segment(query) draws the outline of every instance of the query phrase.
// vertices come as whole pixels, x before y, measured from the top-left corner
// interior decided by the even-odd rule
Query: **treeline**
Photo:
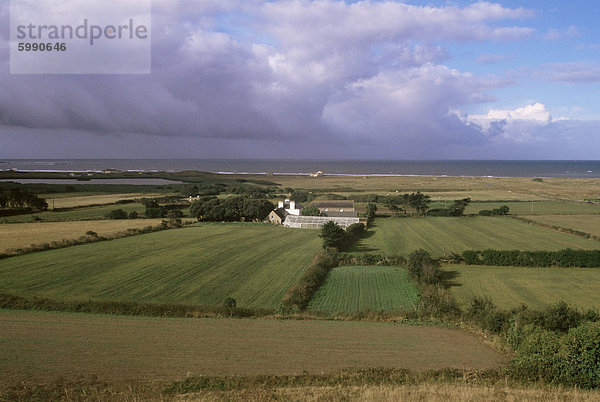
[[[323,283],[331,270],[339,264],[334,254],[325,251],[315,255],[310,265],[298,282],[293,285],[287,292],[282,301],[282,308],[279,310],[290,310],[295,308],[301,311],[305,310],[316,292]]]
[[[508,206],[504,205],[500,207],[490,210],[480,210],[478,214],[482,216],[497,216],[506,215],[508,214],[510,210]]]
[[[12,188],[7,191],[0,189],[0,208],[4,209],[21,210],[21,211],[28,210],[37,210],[35,211],[47,210],[48,204],[45,199],[39,197],[34,194],[19,188]]]
[[[466,250],[461,254],[463,262],[469,265],[515,266],[522,267],[548,267],[552,266],[565,267],[600,267],[600,250],[579,250],[567,249],[556,251],[534,251],[512,250],[501,250],[488,249],[480,251]]]
[[[216,222],[225,221],[229,222],[238,221],[263,221],[267,216],[275,207],[271,202],[266,199],[256,199],[236,196],[223,199],[212,197],[202,197],[191,205],[190,213],[200,221],[211,222]]]

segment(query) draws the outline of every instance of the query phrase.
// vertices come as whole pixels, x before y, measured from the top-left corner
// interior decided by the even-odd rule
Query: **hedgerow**
[[[499,250],[488,249],[480,251],[466,250],[462,253],[463,262],[469,265],[515,266],[522,267],[548,267],[552,266],[565,267],[600,267],[600,250],[579,250],[567,249],[555,251],[535,251],[513,250]]]

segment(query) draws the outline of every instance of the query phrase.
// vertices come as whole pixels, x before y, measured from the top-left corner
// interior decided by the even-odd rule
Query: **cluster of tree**
[[[467,206],[471,200],[470,198],[463,198],[465,199],[455,200],[449,208],[444,208],[432,209],[428,211],[427,215],[432,216],[442,216],[457,217],[464,216],[464,211]]]
[[[357,239],[364,233],[365,229],[364,225],[361,223],[356,223],[348,226],[346,230],[333,221],[328,221],[321,229],[321,234],[318,236],[321,237],[323,242],[322,246],[327,250],[345,250]]]
[[[269,201],[265,199],[255,199],[235,196],[224,199],[220,199],[215,197],[203,197],[199,200],[194,202],[191,207],[190,212],[194,216],[200,221],[210,221],[214,222],[223,221],[262,221],[274,209],[274,205]]]
[[[409,273],[412,279],[419,283],[427,285],[438,285],[441,281],[441,273],[439,261],[433,259],[427,251],[423,249],[419,249],[414,251],[409,255],[407,264]]]
[[[466,250],[461,254],[463,261],[467,264],[474,265],[510,266],[533,267],[547,267],[551,266],[568,267],[600,267],[600,250],[579,250],[567,249],[556,251],[534,251],[512,250],[498,250],[488,249],[480,251]]]
[[[5,209],[23,210],[27,209],[36,210],[47,210],[48,205],[45,199],[40,198],[34,194],[18,188],[13,188],[7,191],[0,190],[0,208]]]
[[[474,297],[465,314],[466,318],[473,321],[483,329],[500,336],[517,352],[507,370],[514,378],[530,380],[536,382],[542,380],[549,383],[586,388],[600,388],[600,375],[598,375],[598,363],[600,359],[600,315],[597,310],[580,311],[561,301],[540,311],[529,310],[525,305],[509,311],[501,310],[488,298],[480,298]]]
[[[394,216],[398,216],[400,213],[407,214],[411,214],[419,216],[426,216],[431,202],[430,196],[423,194],[419,191],[412,193],[385,197],[384,203],[390,210]]]
[[[149,199],[143,198],[141,201],[145,207],[145,211],[144,215],[148,218],[179,218],[183,216],[183,212],[181,211],[182,205],[176,202],[168,202],[174,200],[167,198],[162,200],[163,202],[167,202],[161,205],[158,201],[162,201],[158,199]]]
[[[481,210],[479,211],[479,215],[484,216],[492,216],[507,215],[509,212],[509,207],[505,205],[502,206],[491,210]]]

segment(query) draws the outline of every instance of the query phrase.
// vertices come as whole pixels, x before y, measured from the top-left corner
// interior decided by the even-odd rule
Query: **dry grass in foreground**
[[[372,401],[432,401],[436,402],[461,401],[486,401],[490,402],[499,401],[600,401],[600,391],[590,391],[575,389],[556,388],[544,386],[516,387],[495,385],[445,384],[431,384],[426,383],[415,385],[383,385],[319,387],[278,388],[274,389],[265,388],[230,391],[211,391],[177,396],[175,400],[196,401],[240,400],[249,401],[283,400],[322,401],[342,401],[349,400]]]
[[[161,223],[162,219],[134,219],[130,220],[75,221],[63,222],[46,222],[26,223],[0,224],[0,253],[8,251],[12,249],[24,248],[54,241],[69,240],[74,240],[86,235],[86,231],[94,231],[100,236],[110,236],[131,228],[141,229],[148,226],[155,226]]]

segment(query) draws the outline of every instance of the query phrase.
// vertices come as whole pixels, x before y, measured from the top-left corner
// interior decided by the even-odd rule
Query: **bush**
[[[410,254],[408,258],[408,270],[411,277],[417,282],[427,284],[438,284],[441,280],[441,276],[440,265],[438,261],[431,258],[430,254],[425,249],[418,249]]]
[[[561,369],[567,385],[576,386],[586,388],[600,388],[600,322],[588,322],[576,328],[571,329],[565,339],[563,348],[560,354],[562,360]]]
[[[236,307],[236,303],[237,304],[235,299],[230,297],[228,297],[224,300],[223,305],[224,307],[228,308],[232,308]]]
[[[417,306],[417,313],[422,314],[440,317],[441,316],[456,316],[460,314],[460,309],[451,295],[447,290],[440,286],[428,286],[422,291],[420,300]]]
[[[109,212],[108,217],[110,219],[127,219],[128,215],[127,214],[124,210],[120,209],[116,209]]]

